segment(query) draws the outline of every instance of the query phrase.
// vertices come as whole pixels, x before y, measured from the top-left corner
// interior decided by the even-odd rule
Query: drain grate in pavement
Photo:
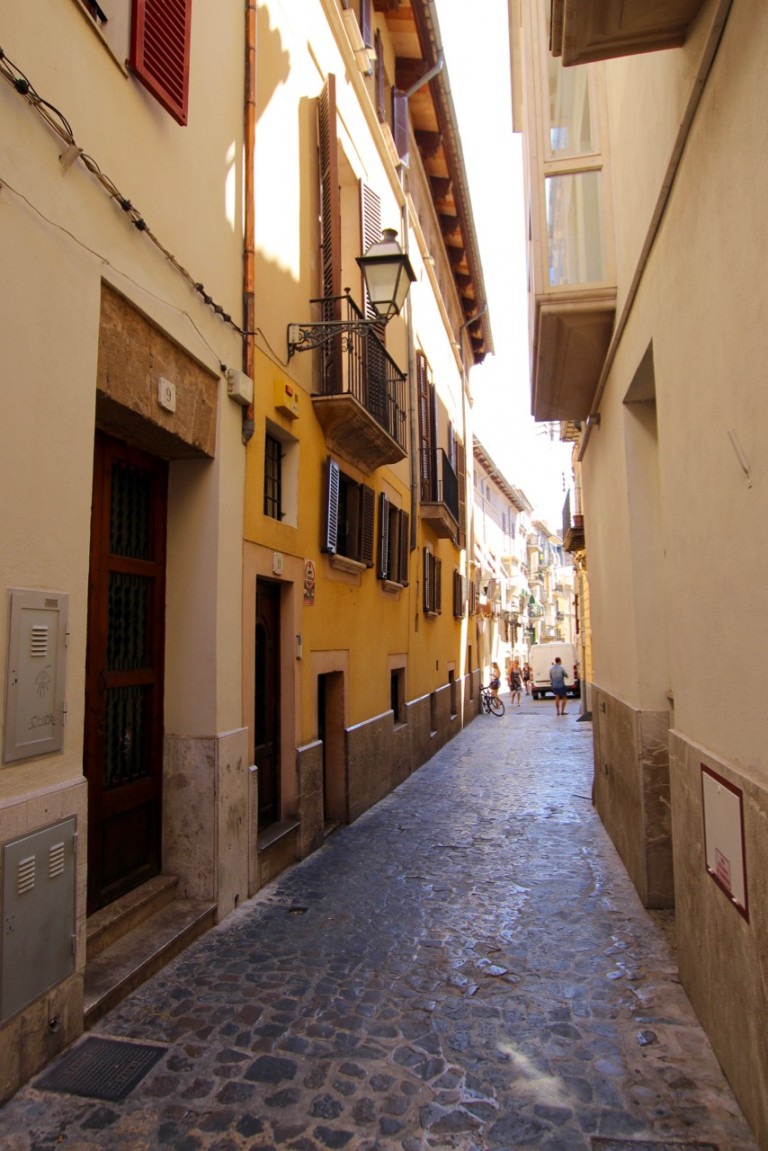
[[[123,1100],[168,1049],[164,1047],[90,1036],[67,1053],[35,1083],[38,1089],[62,1092],[116,1102]]]
[[[592,1151],[719,1151],[718,1145],[709,1142],[705,1143],[698,1142],[692,1143],[646,1140],[629,1140],[606,1137],[593,1136],[591,1141]]]

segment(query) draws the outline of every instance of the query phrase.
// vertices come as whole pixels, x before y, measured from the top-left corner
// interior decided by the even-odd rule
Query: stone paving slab
[[[510,1151],[531,1148],[553,1151],[758,1151],[677,978],[671,914],[644,911],[591,804],[591,728],[572,706],[560,720],[550,702],[527,700],[501,718],[483,715],[389,797],[247,903],[99,1022],[102,1036],[166,1045],[170,1049],[123,1102],[113,1103],[45,1091],[34,1081],[0,1110],[0,1145],[4,1151],[109,1150],[238,1151],[245,1148],[370,1151]]]

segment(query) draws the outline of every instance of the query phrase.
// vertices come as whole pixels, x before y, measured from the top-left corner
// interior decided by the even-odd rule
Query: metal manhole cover
[[[709,1142],[705,1143],[698,1142],[692,1143],[646,1140],[630,1140],[605,1137],[593,1136],[591,1141],[592,1151],[719,1151],[718,1145]]]
[[[65,1055],[36,1082],[37,1089],[57,1091],[115,1102],[123,1100],[168,1049],[164,1047],[90,1036]]]

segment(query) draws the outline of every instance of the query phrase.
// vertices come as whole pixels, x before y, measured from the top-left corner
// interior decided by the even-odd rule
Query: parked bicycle
[[[490,713],[496,716],[502,716],[505,712],[505,706],[503,701],[498,696],[494,694],[489,686],[481,687],[481,705],[484,713]]]

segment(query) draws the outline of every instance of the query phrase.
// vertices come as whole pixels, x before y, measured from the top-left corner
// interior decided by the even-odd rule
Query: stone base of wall
[[[669,789],[668,712],[648,712],[634,709],[595,686],[592,694],[595,767],[593,797],[596,808],[621,857],[645,907],[666,908],[674,906],[674,883]]]
[[[248,863],[252,818],[247,757],[247,729],[243,728],[213,737],[197,738],[166,735],[164,753],[163,834],[163,872],[179,877],[179,896],[216,902],[218,907],[217,918],[221,920],[249,896]]]
[[[671,795],[676,893],[676,930],[680,978],[761,1148],[768,1148],[768,993],[766,989],[766,961],[768,945],[768,791],[724,761],[718,759],[677,732],[670,732]],[[747,888],[747,919],[707,871],[702,790],[702,763],[741,792],[743,821],[743,851]]]

